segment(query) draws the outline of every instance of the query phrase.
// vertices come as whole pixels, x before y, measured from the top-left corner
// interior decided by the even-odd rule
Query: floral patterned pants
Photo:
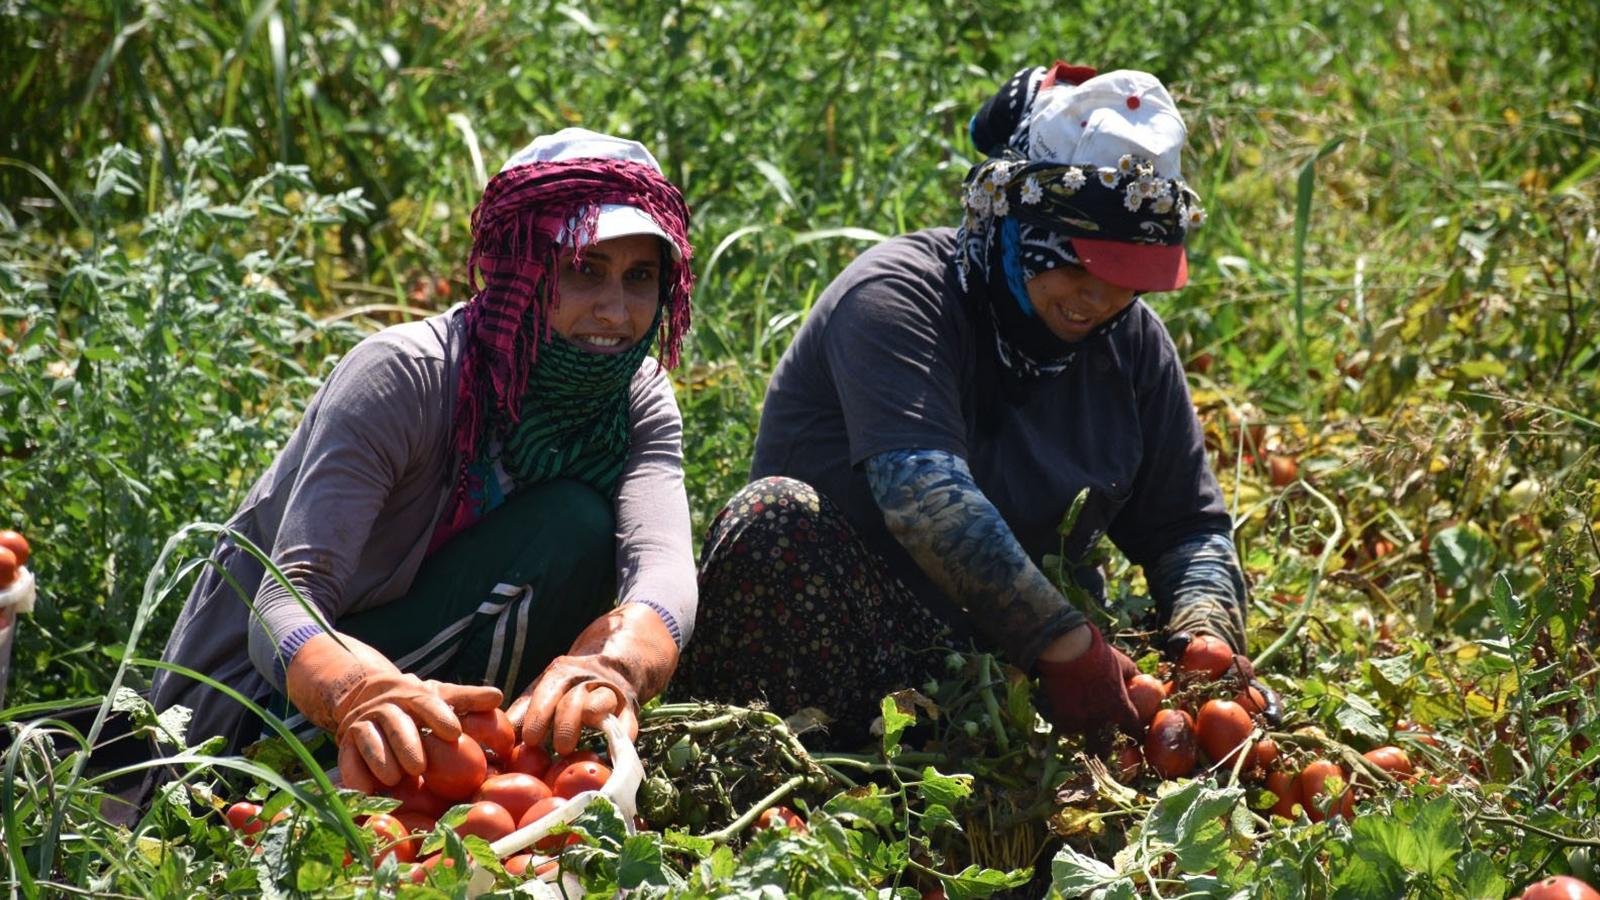
[[[703,548],[699,572],[699,604],[695,630],[669,690],[670,696],[744,704],[759,700],[784,717],[811,706],[830,717],[830,745],[862,742],[886,692],[926,682],[949,648],[941,636],[946,629],[863,542],[841,511],[809,485],[790,478],[770,477],[747,484],[725,506],[713,521]]]

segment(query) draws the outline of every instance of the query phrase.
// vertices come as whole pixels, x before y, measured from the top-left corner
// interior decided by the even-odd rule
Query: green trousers
[[[434,552],[423,563],[408,592],[393,602],[336,620],[335,628],[380,650],[406,672],[437,681],[500,687],[509,701],[523,692],[553,658],[566,652],[579,632],[614,605],[616,593],[615,518],[611,501],[583,483],[560,478],[522,490]],[[299,715],[287,719],[291,727],[309,737],[316,730]],[[288,713],[287,700],[279,695],[273,705]]]

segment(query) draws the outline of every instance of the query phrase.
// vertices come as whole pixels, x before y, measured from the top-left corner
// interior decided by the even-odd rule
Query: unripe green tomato
[[[1567,859],[1572,876],[1589,884],[1600,883],[1600,856],[1594,848],[1585,846],[1571,848],[1567,855]]]

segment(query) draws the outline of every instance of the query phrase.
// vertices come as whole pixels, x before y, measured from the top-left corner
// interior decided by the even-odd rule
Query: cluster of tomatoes
[[[612,770],[592,751],[581,751],[554,759],[542,748],[521,743],[509,718],[499,710],[462,715],[462,733],[453,743],[425,733],[426,770],[420,775],[403,777],[399,783],[380,792],[401,802],[393,812],[367,816],[361,825],[375,834],[375,865],[391,854],[402,864],[414,864],[409,873],[412,882],[422,883],[437,866],[451,867],[454,861],[438,853],[417,859],[424,839],[435,830],[441,816],[456,805],[471,803],[463,820],[453,828],[459,836],[476,835],[491,843],[544,817],[578,794],[604,787]],[[265,828],[258,805],[240,801],[225,812],[230,825],[248,837]],[[537,861],[531,852],[517,852],[502,861],[510,875],[541,874],[557,865],[554,860]],[[558,853],[564,845],[582,840],[576,834],[545,836],[533,848],[543,854]]]
[[[1164,780],[1190,776],[1203,760],[1229,767],[1240,765],[1242,774],[1251,779],[1262,779],[1277,798],[1273,813],[1293,820],[1297,805],[1315,822],[1332,815],[1352,816],[1355,799],[1352,787],[1332,797],[1329,781],[1352,785],[1351,773],[1328,759],[1312,759],[1297,771],[1281,769],[1279,747],[1271,738],[1250,740],[1266,710],[1267,700],[1258,689],[1245,684],[1231,699],[1213,696],[1209,700],[1190,699],[1216,694],[1219,686],[1229,691],[1225,678],[1234,664],[1233,652],[1224,641],[1204,635],[1189,643],[1169,682],[1141,673],[1127,682],[1128,693],[1147,731],[1143,746],[1125,745],[1116,752],[1115,772],[1120,781],[1136,779],[1146,764]],[[1414,776],[1413,763],[1401,748],[1385,745],[1363,755],[1367,761],[1401,779]],[[1241,765],[1238,755],[1248,753]]]
[[[12,585],[18,577],[20,571],[28,562],[31,552],[30,545],[23,535],[13,530],[0,530],[0,590],[4,590]]]

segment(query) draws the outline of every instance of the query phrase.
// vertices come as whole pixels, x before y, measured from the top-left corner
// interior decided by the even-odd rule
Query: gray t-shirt
[[[937,613],[961,625],[957,610],[889,532],[862,471],[862,461],[881,452],[920,448],[946,451],[965,458],[979,487],[998,510],[1034,563],[1065,549],[1069,558],[1078,558],[1092,541],[1105,534],[1134,562],[1145,566],[1185,539],[1208,533],[1230,534],[1231,526],[1216,479],[1208,466],[1200,429],[1174,345],[1157,315],[1137,299],[1113,328],[1085,339],[1070,369],[1035,386],[1019,406],[999,396],[977,396],[979,353],[988,353],[966,312],[951,261],[956,250],[953,229],[937,228],[895,237],[863,253],[824,291],[776,368],[764,401],[751,477],[782,475],[808,482],[839,505],[868,544]],[[1092,493],[1065,547],[1057,529],[1074,498],[1086,486]],[[977,414],[982,404],[998,424],[980,434]],[[1085,571],[1090,588],[1100,587],[1097,577]]]
[[[460,316],[455,311],[389,328],[363,340],[338,363],[271,467],[260,477],[228,525],[268,552],[287,578],[329,621],[389,603],[409,590],[449,493],[454,466],[450,443],[460,361],[465,341]],[[698,598],[682,460],[682,424],[669,377],[654,358],[645,359],[630,384],[630,450],[615,497],[619,602],[644,602],[659,611],[681,646],[691,635]],[[276,642],[313,620],[252,556],[228,541],[213,554],[217,564],[255,596],[256,620],[225,579],[209,567],[195,584],[162,657],[206,674],[255,699],[280,688]],[[223,695],[190,680],[158,673],[151,693],[158,710],[179,702],[196,710],[190,738],[220,734],[237,739],[244,709]]]

